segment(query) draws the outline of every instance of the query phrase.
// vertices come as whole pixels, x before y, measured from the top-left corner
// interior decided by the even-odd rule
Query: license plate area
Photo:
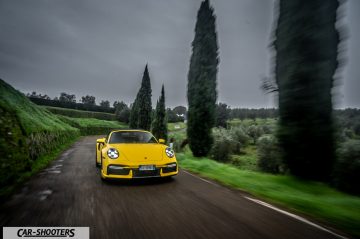
[[[156,170],[156,169],[155,165],[140,165],[139,167],[139,171],[152,171]]]

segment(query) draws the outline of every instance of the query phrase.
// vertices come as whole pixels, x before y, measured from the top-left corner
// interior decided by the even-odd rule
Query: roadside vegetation
[[[90,111],[78,110],[65,108],[46,106],[43,107],[47,109],[47,110],[54,114],[66,116],[76,118],[93,118],[102,120],[115,121],[116,119],[116,115],[111,113],[99,112]]]
[[[73,118],[65,116],[59,116],[60,119],[66,123],[80,130],[81,135],[97,135],[108,134],[110,131],[118,129],[128,128],[128,126],[124,123],[119,122],[117,121],[113,121],[103,120],[91,118]]]
[[[356,236],[360,236],[360,198],[340,192],[323,183],[298,179],[288,175],[277,175],[247,170],[240,169],[233,165],[217,162],[208,158],[194,158],[188,150],[186,153],[177,153],[177,158],[182,168],[186,169],[206,177],[217,181],[225,185],[249,192],[254,195],[274,204],[291,209],[292,211],[301,213],[310,216],[323,223],[343,230],[348,233]]]
[[[178,131],[174,130],[169,130],[169,136],[175,139],[174,147],[181,167],[219,182],[225,185],[246,191],[267,201],[313,217],[317,220],[326,224],[343,230],[353,235],[360,236],[360,213],[360,197],[338,191],[333,187],[337,187],[345,191],[354,193],[358,187],[356,184],[359,173],[358,163],[360,158],[360,134],[356,134],[356,127],[360,122],[360,111],[349,110],[337,111],[335,120],[338,124],[338,161],[335,168],[333,181],[329,184],[299,179],[290,175],[280,156],[281,150],[276,139],[277,119],[232,119],[227,122],[228,128],[213,128],[214,143],[208,156],[197,158],[193,156],[190,149],[186,144],[186,131],[182,130]]]
[[[300,12],[297,5],[284,0],[279,0],[279,14],[273,36],[273,49],[276,54],[274,65],[274,79],[264,81],[262,88],[269,93],[276,92],[279,109],[231,109],[224,103],[217,102],[217,77],[219,54],[214,8],[205,0],[201,4],[197,17],[188,77],[187,99],[189,104],[187,113],[185,107],[166,109],[164,87],[154,112],[151,100],[152,92],[148,68],[146,64],[141,85],[131,107],[122,102],[115,102],[112,109],[109,101],[103,101],[97,107],[94,96],[88,95],[81,97],[81,103],[76,103],[75,95],[61,93],[60,98],[52,100],[45,96],[35,94],[29,95],[32,101],[42,105],[68,107],[76,110],[69,111],[50,108],[62,116],[57,116],[42,108],[33,104],[21,94],[1,80],[0,105],[2,126],[1,157],[1,186],[11,185],[25,173],[32,172],[46,164],[36,161],[57,150],[59,145],[67,143],[81,135],[104,134],[113,129],[127,126],[119,122],[68,116],[85,115],[77,110],[81,109],[114,113],[117,121],[128,122],[130,127],[153,131],[156,136],[171,139],[182,167],[230,186],[248,191],[271,202],[314,217],[318,220],[343,230],[353,235],[360,236],[360,198],[335,190],[335,188],[360,196],[360,177],[360,111],[356,109],[333,110],[332,99],[333,76],[338,66],[338,46],[342,37],[336,28],[339,3],[335,0],[325,2],[320,7],[316,1],[308,1]],[[187,118],[187,125],[175,121]],[[327,9],[327,14],[323,15],[323,9]],[[307,29],[306,35],[302,29]]]
[[[2,80],[0,80],[0,141],[0,200],[2,201],[13,192],[16,187],[20,185],[30,177],[42,169],[63,150],[69,146],[82,135],[97,134],[105,134],[112,130],[126,127],[126,125],[117,121],[108,121],[91,118],[71,118],[66,116],[56,115],[50,112],[44,108],[33,103],[21,93]]]
[[[0,200],[4,199],[12,190],[29,176],[37,172],[41,168],[42,162],[46,157],[59,149],[61,145],[66,145],[70,142],[72,142],[80,136],[80,130],[66,123],[48,111],[34,104],[22,94],[0,79],[0,118],[1,122],[0,135],[0,158],[1,162],[0,173]]]

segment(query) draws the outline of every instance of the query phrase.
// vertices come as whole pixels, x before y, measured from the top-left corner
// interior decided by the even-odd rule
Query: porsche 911
[[[123,179],[141,178],[158,177],[170,177],[178,174],[178,166],[175,154],[172,148],[165,145],[165,141],[162,139],[157,140],[150,132],[142,130],[117,130],[109,133],[109,135],[105,138],[97,139],[96,146],[96,166],[101,167],[101,178],[104,179],[114,178]]]

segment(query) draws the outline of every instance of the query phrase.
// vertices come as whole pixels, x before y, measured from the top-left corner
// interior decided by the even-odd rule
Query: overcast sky
[[[0,77],[18,89],[25,93],[34,91],[54,97],[64,92],[76,95],[78,100],[85,94],[95,95],[97,102],[104,100],[122,100],[129,104],[133,101],[140,85],[144,67],[148,62],[153,94],[153,104],[160,95],[161,84],[165,84],[167,106],[187,105],[186,96],[187,75],[197,11],[200,5],[201,0],[35,0],[0,0]],[[273,96],[263,94],[259,87],[262,78],[271,74],[269,45],[273,22],[274,1],[270,0],[210,0],[215,10],[220,52],[220,61],[218,77],[218,100],[234,107],[272,107],[276,105]],[[346,65],[340,72],[341,86],[335,89],[336,107],[360,107],[360,27],[360,0],[348,0],[345,6],[345,21],[350,36],[345,43],[347,48]]]

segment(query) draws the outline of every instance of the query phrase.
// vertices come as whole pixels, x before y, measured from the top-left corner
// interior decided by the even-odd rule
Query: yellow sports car
[[[165,145],[165,141],[162,139],[157,140],[150,132],[141,130],[116,130],[118,131],[113,131],[105,138],[97,139],[96,146],[96,165],[101,167],[101,179],[113,178],[124,179],[154,177],[166,177],[173,176],[178,174],[178,166],[174,151],[169,147]]]

